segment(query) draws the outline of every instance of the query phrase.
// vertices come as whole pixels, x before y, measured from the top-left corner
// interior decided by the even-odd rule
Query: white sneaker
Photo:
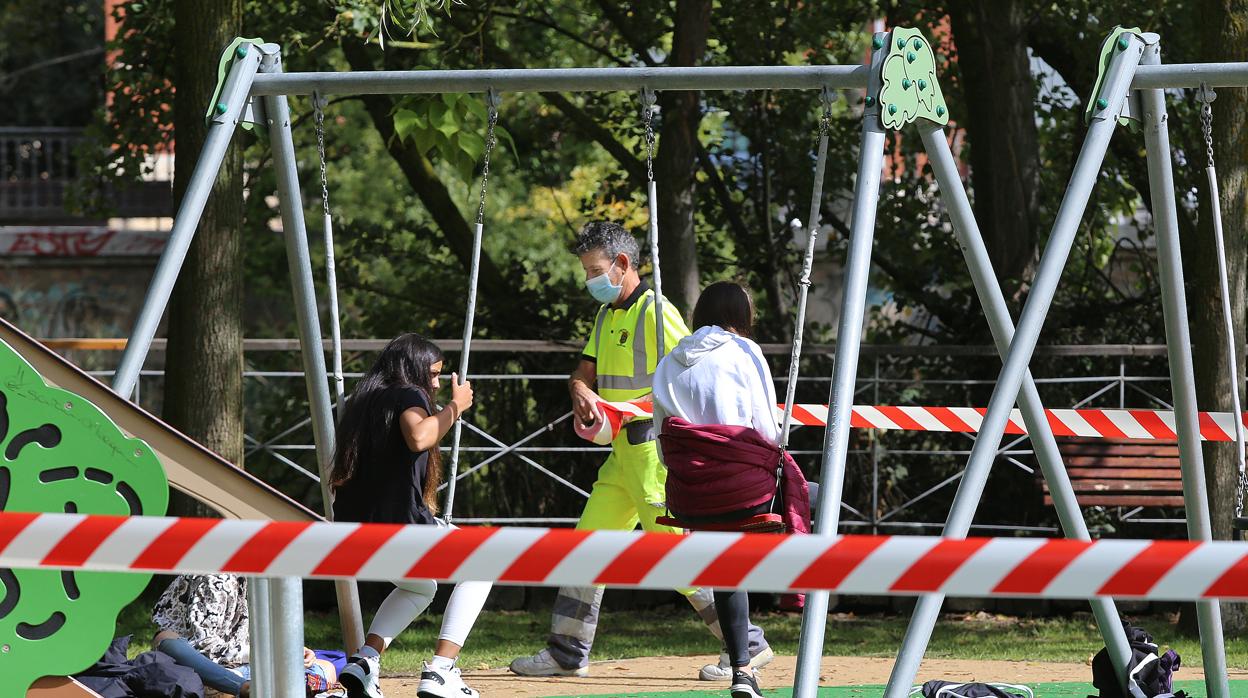
[[[379,658],[370,656],[353,655],[348,661],[346,666],[339,677],[339,681],[347,690],[349,698],[384,698],[379,686]]]
[[[699,679],[706,681],[727,681],[733,679],[733,670],[726,652],[721,653],[718,664],[708,664],[702,667],[699,673]],[[766,647],[752,657],[749,666],[753,670],[757,670],[769,664],[774,658],[774,652],[770,647]]]
[[[590,673],[587,666],[567,670],[555,661],[547,647],[533,656],[520,657],[513,660],[510,665],[510,671],[521,676],[567,676],[586,677]]]
[[[479,698],[479,693],[464,683],[458,666],[447,670],[442,670],[434,667],[424,662],[418,689],[418,698]]]

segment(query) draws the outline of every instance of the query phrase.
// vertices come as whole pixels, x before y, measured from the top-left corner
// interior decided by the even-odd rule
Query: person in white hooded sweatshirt
[[[744,286],[731,282],[717,282],[704,289],[697,302],[693,315],[693,334],[686,337],[658,364],[653,382],[654,424],[662,425],[668,417],[679,417],[693,424],[713,424],[751,427],[773,443],[778,443],[780,432],[776,417],[776,395],[770,372],[758,344],[752,340],[754,313],[752,298]],[[761,698],[761,693],[751,667],[747,643],[748,595],[743,591],[714,591],[715,603],[733,671],[731,690],[732,698]]]

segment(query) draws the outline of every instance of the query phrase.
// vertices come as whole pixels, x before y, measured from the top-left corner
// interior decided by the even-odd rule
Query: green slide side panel
[[[1118,109],[1118,105],[1109,105],[1102,101],[1101,94],[1103,89],[1107,71],[1114,56],[1127,47],[1123,38],[1124,34],[1142,35],[1142,31],[1139,27],[1129,28],[1118,26],[1105,40],[1102,45],[1097,59],[1098,75],[1091,95],[1086,102],[1085,111],[1085,124],[1090,123],[1094,115],[1106,108]],[[1134,121],[1126,117],[1119,116],[1119,124],[1123,126],[1132,126]]]
[[[47,385],[39,374],[8,344],[0,340],[0,510],[19,512],[67,512],[122,515],[164,515],[168,503],[169,487],[160,461],[142,440],[126,437],[110,418],[91,403],[73,393]],[[113,638],[118,613],[141,593],[150,579],[150,574],[108,573],[44,569],[26,570],[0,568],[0,696],[23,696],[32,683],[43,676],[72,674],[88,667],[100,658]]]
[[[883,62],[879,100],[881,120],[886,128],[898,129],[921,117],[943,126],[949,121],[947,106],[937,80],[936,57],[930,44],[918,29],[897,27],[889,34],[888,53]]]

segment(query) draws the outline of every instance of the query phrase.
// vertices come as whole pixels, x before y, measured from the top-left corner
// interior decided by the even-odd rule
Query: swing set
[[[842,299],[815,534],[829,536],[837,533],[886,134],[911,124],[917,129],[996,345],[1004,363],[942,535],[952,538],[966,537],[1012,408],[1018,402],[1066,537],[1086,540],[1090,537],[1028,365],[1114,129],[1120,122],[1144,124],[1189,537],[1201,541],[1211,537],[1198,425],[1163,88],[1201,88],[1202,122],[1209,151],[1208,175],[1217,216],[1216,174],[1212,159],[1210,87],[1248,86],[1248,64],[1161,65],[1159,37],[1136,30],[1117,29],[1102,46],[1101,72],[1088,109],[1088,131],[1017,327],[1011,319],[944,131],[949,117],[937,76],[937,56],[920,31],[901,27],[874,35],[868,65],[328,72],[283,73],[279,45],[237,40],[222,58],[229,65],[208,116],[209,130],[112,387],[123,397],[132,393],[235,127],[264,126],[271,144],[318,464],[323,475],[330,469],[334,448],[333,403],[344,399],[328,177],[324,150],[326,94],[484,94],[488,111],[459,373],[468,376],[490,166],[502,94],[529,91],[629,91],[640,94],[649,205],[648,241],[652,260],[658,324],[663,318],[658,246],[657,185],[653,174],[655,95],[660,90],[798,89],[819,91],[822,106],[806,247],[802,264],[780,447],[788,443],[820,210],[832,104],[836,90],[866,90]],[[290,95],[311,96],[320,164],[333,368],[326,368],[288,105]],[[302,602],[298,584],[253,584],[265,598],[253,598],[253,608],[274,618],[252,647],[300,647]],[[944,598],[939,593],[919,599],[885,695],[900,698],[908,694]],[[813,698],[817,688],[828,602],[828,592],[809,593],[803,619],[794,696]],[[1221,624],[1216,601],[1198,604],[1206,682],[1210,698],[1229,698]],[[257,695],[302,695],[302,668],[258,650],[254,678]],[[1130,651],[1113,599],[1099,598],[1089,601],[1123,686]],[[357,647],[364,639],[354,581],[336,583],[345,644]],[[452,518],[460,456],[462,420],[455,427],[445,512]],[[1231,323],[1220,221],[1216,221],[1226,323]],[[733,530],[767,530],[773,519],[736,522]],[[1243,426],[1237,432],[1241,486],[1244,480]],[[326,516],[331,513],[328,477],[321,478]]]

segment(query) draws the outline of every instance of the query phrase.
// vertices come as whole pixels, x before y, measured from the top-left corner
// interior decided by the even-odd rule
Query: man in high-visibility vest
[[[649,399],[653,375],[661,355],[690,333],[682,316],[673,303],[663,300],[663,342],[657,341],[655,293],[638,274],[639,247],[633,236],[617,223],[593,222],[582,227],[573,250],[584,267],[589,294],[602,303],[580,361],[569,382],[575,418],[587,423],[594,421],[595,402]],[[679,532],[655,522],[664,511],[666,472],[659,460],[652,420],[630,422],[613,441],[611,454],[602,466],[576,528],[586,530],[633,530],[639,523],[645,531]],[[561,588],[556,598],[548,647],[535,655],[517,658],[510,664],[511,672],[527,676],[586,676],[603,594],[603,587]],[[710,590],[681,590],[716,637],[723,641]],[[753,668],[764,665],[774,657],[759,627],[751,625],[749,635]],[[724,653],[719,663],[703,666],[699,677],[705,680],[730,680],[733,671]]]

